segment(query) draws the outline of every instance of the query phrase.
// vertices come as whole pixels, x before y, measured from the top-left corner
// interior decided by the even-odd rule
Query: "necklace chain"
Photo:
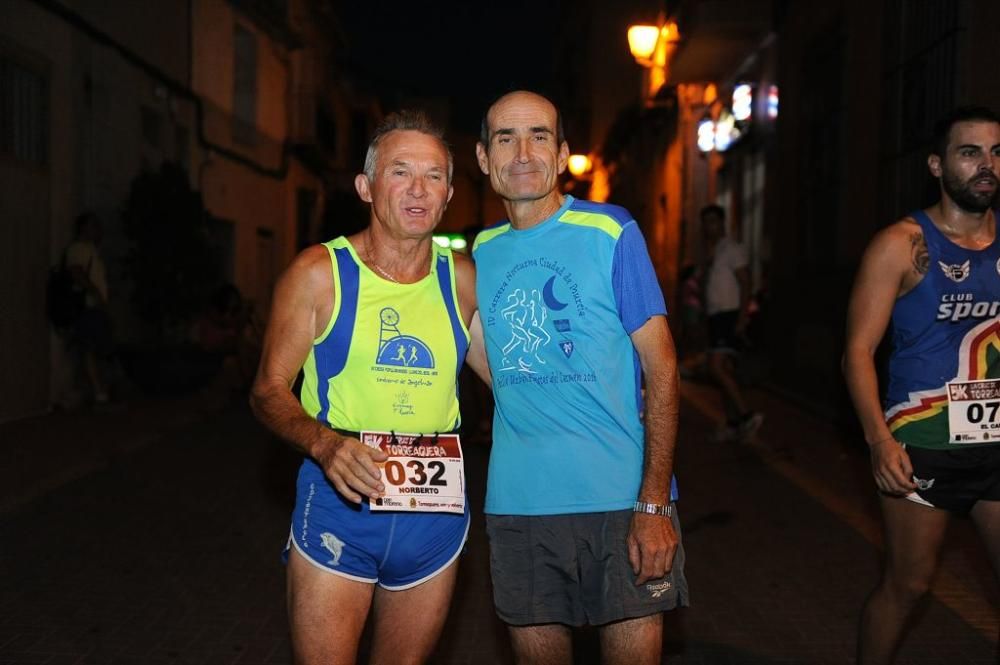
[[[369,253],[368,259],[374,269],[383,277],[394,283],[399,284],[400,282],[393,276],[386,271],[381,268],[372,258]]]
[[[402,283],[398,279],[381,267],[375,260],[372,254],[372,249],[374,244],[370,228],[369,228],[366,246],[366,253],[369,264],[383,277],[394,283],[398,284]]]

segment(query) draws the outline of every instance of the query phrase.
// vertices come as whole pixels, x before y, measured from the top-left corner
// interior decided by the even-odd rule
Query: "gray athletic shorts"
[[[613,512],[539,516],[486,515],[486,522],[490,545],[495,608],[500,618],[510,625],[558,623],[571,626],[600,625],[620,620],[645,616],[688,605],[688,588],[684,573],[685,554],[681,543],[676,551],[671,572],[666,576],[637,586],[628,557],[626,540],[633,512],[628,510]],[[672,521],[676,533],[680,536],[680,527],[675,504]]]

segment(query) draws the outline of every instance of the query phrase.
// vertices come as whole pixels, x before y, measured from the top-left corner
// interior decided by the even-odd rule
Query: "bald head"
[[[516,90],[505,94],[495,100],[487,109],[482,118],[481,124],[480,143],[488,150],[493,134],[500,128],[491,126],[492,119],[495,115],[495,111],[525,106],[538,108],[540,106],[550,109],[555,118],[556,141],[560,144],[564,142],[565,138],[561,114],[553,102],[543,95],[527,90]]]

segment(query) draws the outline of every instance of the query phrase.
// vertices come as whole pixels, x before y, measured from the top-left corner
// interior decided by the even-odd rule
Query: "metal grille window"
[[[46,165],[48,157],[48,112],[47,81],[44,76],[0,55],[0,155],[8,155],[17,160],[37,165]]]
[[[883,77],[885,94],[882,122],[883,132],[881,151],[883,192],[881,216],[883,220],[895,219],[914,208],[929,205],[937,196],[936,184],[927,173],[926,163],[934,122],[951,108],[956,98],[958,46],[964,30],[961,25],[960,3],[911,3],[904,0],[885,0],[886,15],[895,19],[886,22]]]

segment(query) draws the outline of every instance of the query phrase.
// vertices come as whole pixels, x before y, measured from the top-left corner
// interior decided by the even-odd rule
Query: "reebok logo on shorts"
[[[664,581],[656,584],[647,584],[646,588],[650,593],[652,598],[659,598],[673,587],[670,581]]]

